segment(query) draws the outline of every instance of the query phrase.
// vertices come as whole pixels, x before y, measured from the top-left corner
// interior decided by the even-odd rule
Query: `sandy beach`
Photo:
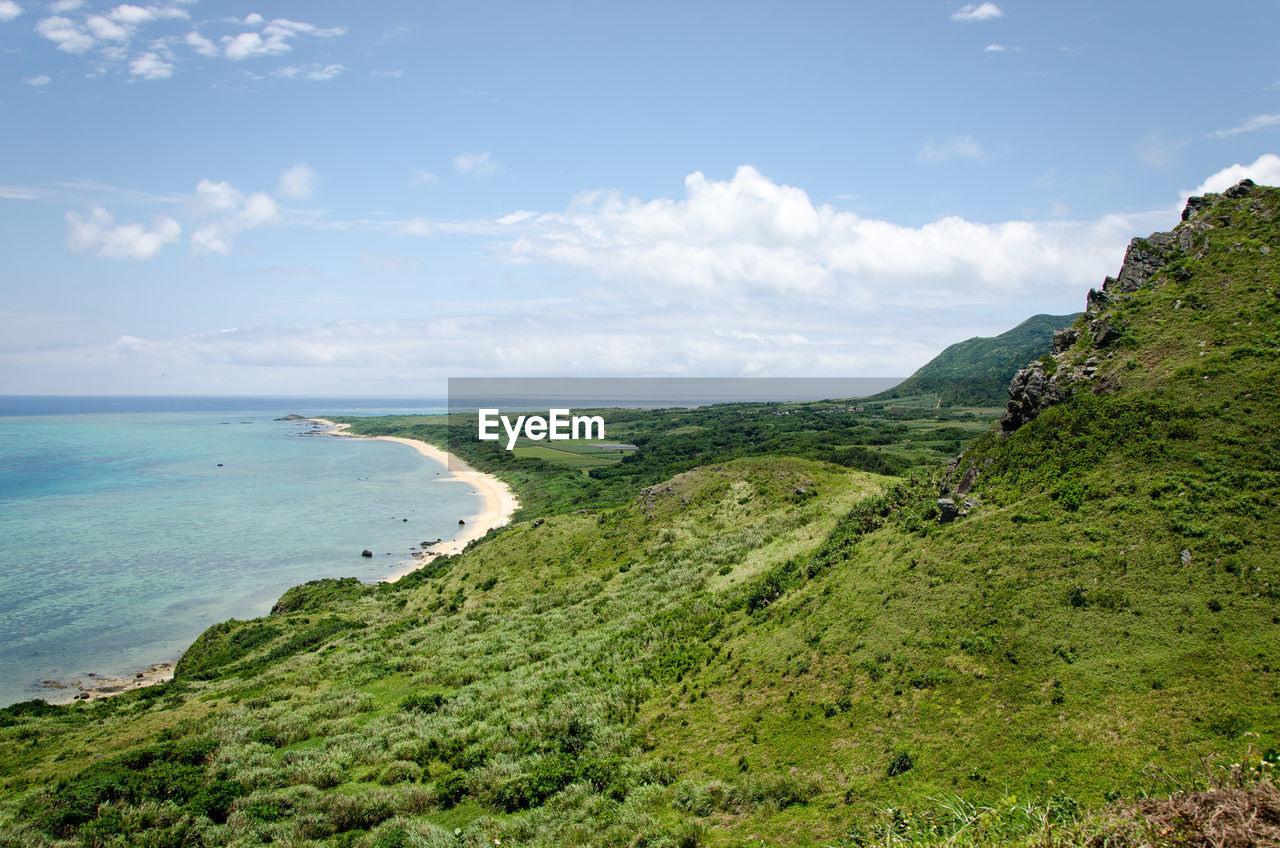
[[[476,471],[456,457],[428,443],[419,440],[389,436],[364,436],[344,432],[350,426],[319,418],[312,418],[307,420],[330,428],[329,433],[350,438],[365,438],[400,443],[413,448],[423,455],[444,464],[451,475],[441,479],[443,483],[463,483],[471,486],[479,492],[483,500],[483,509],[479,514],[463,517],[466,522],[461,533],[454,537],[429,546],[417,563],[409,564],[382,578],[382,582],[394,582],[437,556],[461,553],[468,543],[485,535],[491,529],[505,525],[519,507],[519,503],[507,485],[494,475]]]

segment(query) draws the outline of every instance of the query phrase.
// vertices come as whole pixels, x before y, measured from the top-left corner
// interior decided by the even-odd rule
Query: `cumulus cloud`
[[[953,21],[964,22],[977,22],[1001,18],[1005,16],[1003,11],[993,2],[984,2],[980,4],[967,4],[950,16]]]
[[[96,38],[102,40],[127,41],[132,34],[130,29],[111,19],[100,15],[92,15],[86,18],[85,24]]]
[[[114,21],[130,25],[136,25],[154,20],[159,16],[154,8],[145,8],[129,4],[121,4],[109,12],[108,16]]]
[[[165,37],[152,40],[149,50],[130,59],[130,44],[142,27],[161,20],[189,18],[188,12],[179,5],[143,6],[125,3],[100,12],[81,11],[84,4],[76,0],[60,0],[49,5],[53,15],[40,19],[35,26],[36,33],[54,43],[60,50],[79,55],[96,49],[98,56],[108,64],[95,67],[93,76],[113,65],[127,62],[131,76],[144,79],[160,79],[173,75],[174,57],[170,49],[171,38]]]
[[[230,252],[232,236],[244,230],[275,223],[280,217],[279,207],[275,200],[265,193],[258,192],[247,195],[228,182],[203,179],[197,184],[192,214],[202,223],[192,234],[190,240],[193,252],[200,254],[216,253],[225,254]]]
[[[152,259],[166,245],[176,242],[182,233],[179,223],[166,215],[155,219],[150,228],[136,223],[116,225],[112,215],[100,207],[94,207],[85,218],[73,211],[66,213],[68,247],[74,254],[92,252],[101,257],[140,260]]]
[[[28,85],[36,87],[46,86],[51,82],[51,78],[47,75],[42,74],[37,76],[29,78],[24,77],[23,82]]]
[[[199,54],[206,57],[215,57],[219,55],[219,51],[217,45],[211,40],[203,36],[197,31],[194,30],[187,33],[185,40],[188,46],[192,48]]]
[[[346,31],[345,27],[324,28],[308,23],[279,18],[265,23],[261,15],[254,13],[244,19],[244,25],[255,26],[264,24],[260,31],[250,31],[231,36],[223,36],[222,41],[226,58],[238,61],[254,57],[282,54],[292,50],[291,42],[301,36],[320,38],[331,38],[343,35]]]
[[[1013,46],[996,43],[992,43],[987,45],[984,49],[985,52],[997,53],[1006,52],[1021,52],[1022,48],[1017,46]]]
[[[501,164],[494,160],[490,152],[477,153],[469,152],[463,152],[453,158],[453,165],[455,172],[464,175],[478,177],[488,177],[494,175],[501,169]]]
[[[1184,195],[1202,195],[1208,193],[1219,193],[1244,179],[1249,178],[1260,184],[1280,187],[1280,157],[1275,154],[1263,154],[1251,164],[1234,164],[1215,173],[1192,191],[1184,193]]]
[[[1280,114],[1262,114],[1252,116],[1232,128],[1216,130],[1208,136],[1220,139],[1244,133],[1275,129],[1280,127]]]
[[[1135,224],[1131,217],[1112,216],[1093,222],[1007,222],[983,225],[952,216],[915,228],[867,218],[826,205],[815,205],[802,189],[775,183],[746,165],[727,181],[716,181],[696,172],[686,179],[684,199],[643,201],[602,191],[580,195],[566,213],[519,217],[511,225],[519,232],[501,247],[504,256],[516,263],[546,263],[578,269],[599,280],[640,283],[658,290],[700,292],[720,298],[747,292],[822,295],[850,304],[868,305],[921,292],[953,298],[966,291],[1004,294],[1046,287],[1087,287],[1111,272]]]
[[[304,163],[300,162],[281,173],[278,180],[277,191],[282,197],[295,200],[306,200],[314,195],[319,179],[317,172]]]
[[[927,164],[941,164],[956,159],[965,159],[980,161],[986,158],[986,154],[981,145],[977,140],[967,134],[940,141],[931,138],[917,154],[916,161]]]
[[[22,14],[23,10],[14,0],[0,0],[0,22],[8,22],[13,20],[17,17]]]
[[[144,28],[163,27],[166,22],[190,20],[190,14],[184,6],[195,0],[174,0],[153,5],[121,3],[108,8],[93,9],[78,0],[57,0],[49,5],[52,14],[37,21],[35,31],[65,52],[80,55],[94,51],[96,61],[92,76],[110,69],[122,69],[127,64],[132,77],[155,80],[172,75],[181,57],[173,51],[183,44],[197,55],[209,58],[220,57],[235,61],[286,54],[302,39],[331,39],[346,33],[345,27],[328,27],[282,18],[268,20],[256,12],[240,18],[202,23],[198,29],[186,24],[176,32],[166,28],[152,33],[145,52],[135,53],[130,46]],[[312,64],[290,66],[276,72],[279,76],[319,81],[331,80],[345,69],[340,64]],[[210,37],[199,30],[206,27],[231,28],[231,34]],[[0,17],[8,7],[20,11],[14,0],[0,0]]]
[[[79,55],[93,48],[95,42],[94,38],[74,21],[68,18],[60,16],[52,16],[38,20],[35,28],[37,33],[55,44],[59,50]]]
[[[133,59],[129,64],[131,74],[146,80],[152,80],[168,78],[173,74],[174,65],[163,60],[155,52],[146,52]]]

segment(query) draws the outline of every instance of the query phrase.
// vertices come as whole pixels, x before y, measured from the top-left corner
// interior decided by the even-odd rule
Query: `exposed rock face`
[[[1073,387],[1066,381],[1057,379],[1058,374],[1048,375],[1042,362],[1036,362],[1016,373],[1009,387],[1010,398],[1000,424],[1005,433],[1014,431],[1049,407],[1065,400],[1070,396]]]
[[[1011,433],[1050,407],[1085,389],[1098,393],[1114,392],[1119,382],[1114,374],[1100,375],[1099,368],[1111,354],[1105,350],[1123,337],[1124,325],[1112,312],[1113,307],[1146,286],[1173,260],[1183,255],[1191,255],[1198,235],[1215,227],[1203,212],[1212,205],[1213,197],[1188,198],[1181,222],[1172,232],[1154,233],[1144,239],[1132,239],[1117,277],[1106,277],[1101,289],[1090,289],[1086,299],[1085,329],[1090,344],[1082,363],[1078,342],[1082,334],[1076,327],[1057,331],[1054,336],[1053,354],[1047,360],[1034,362],[1016,374],[1010,384],[1007,411],[1000,421],[1002,433]],[[1256,185],[1246,179],[1222,193],[1230,199],[1248,196]],[[1180,268],[1173,273],[1180,280],[1186,280],[1186,269]]]
[[[1171,232],[1165,233],[1154,233],[1145,239],[1134,238],[1127,249],[1123,265],[1117,278],[1108,278],[1104,283],[1104,291],[1111,292],[1118,290],[1122,294],[1137,291],[1169,261],[1178,246],[1178,234]]]

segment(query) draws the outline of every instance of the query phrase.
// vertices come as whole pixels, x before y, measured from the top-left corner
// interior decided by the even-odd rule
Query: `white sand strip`
[[[462,482],[474,487],[484,500],[482,512],[467,518],[464,532],[451,540],[432,545],[427,553],[433,555],[450,555],[460,553],[470,541],[483,537],[490,529],[506,525],[520,505],[508,486],[494,475],[476,471],[456,457],[428,443],[415,439],[387,436],[362,436],[344,432],[350,426],[318,418],[307,419],[332,428],[331,434],[354,438],[368,438],[399,443],[412,447],[422,454],[445,465],[451,474],[441,482]],[[421,567],[427,560],[422,560],[384,578],[383,582],[392,582]]]

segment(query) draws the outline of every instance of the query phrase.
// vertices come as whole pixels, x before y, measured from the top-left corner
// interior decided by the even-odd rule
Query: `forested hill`
[[[1013,329],[994,337],[975,337],[951,345],[898,386],[867,399],[871,402],[933,394],[937,395],[942,406],[1003,407],[1008,399],[1006,388],[1015,372],[1028,362],[1050,352],[1054,331],[1070,325],[1081,313],[1059,316],[1040,314],[1027,319]]]

